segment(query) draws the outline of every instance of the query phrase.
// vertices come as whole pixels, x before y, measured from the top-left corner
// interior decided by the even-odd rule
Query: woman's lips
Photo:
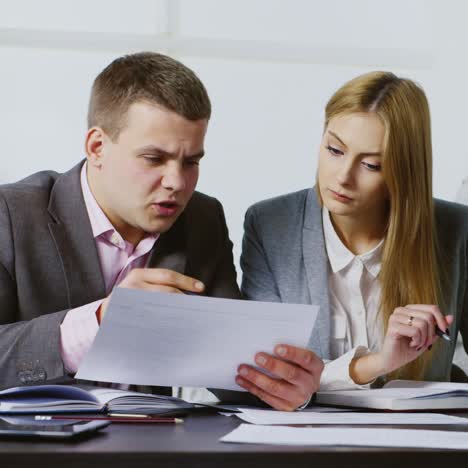
[[[353,199],[344,195],[334,191],[334,190],[329,189],[334,199],[336,199],[336,200],[344,203],[348,203],[352,201]]]

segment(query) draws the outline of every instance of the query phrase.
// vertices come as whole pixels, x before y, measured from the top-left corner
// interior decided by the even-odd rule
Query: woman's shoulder
[[[260,201],[250,206],[247,212],[247,216],[275,218],[287,216],[289,218],[296,216],[302,216],[304,210],[307,202],[318,203],[314,188],[310,188],[277,196]]]
[[[282,257],[285,253],[281,246],[288,245],[289,253],[291,253],[292,246],[301,246],[300,240],[305,224],[321,222],[321,210],[317,200],[316,191],[312,188],[278,196],[257,202],[248,209],[245,216],[244,229],[244,240],[252,236],[260,239],[265,249],[277,256]]]

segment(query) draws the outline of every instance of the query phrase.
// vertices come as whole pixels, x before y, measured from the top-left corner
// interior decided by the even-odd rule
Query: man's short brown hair
[[[95,126],[101,127],[113,140],[117,139],[120,132],[124,127],[128,109],[134,102],[143,101],[159,105],[184,117],[189,120],[209,119],[211,114],[211,104],[206,90],[203,84],[193,71],[181,63],[167,56],[151,52],[141,52],[120,57],[108,65],[96,78],[93,84],[88,111],[88,128]]]

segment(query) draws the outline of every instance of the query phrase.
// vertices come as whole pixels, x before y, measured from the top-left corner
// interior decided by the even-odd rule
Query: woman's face
[[[359,218],[376,216],[377,221],[382,219],[382,213],[385,209],[388,198],[388,193],[383,178],[381,168],[385,130],[384,125],[377,113],[369,112],[367,113],[355,113],[337,116],[331,119],[323,135],[320,148],[318,174],[320,192],[324,205],[333,215]]]

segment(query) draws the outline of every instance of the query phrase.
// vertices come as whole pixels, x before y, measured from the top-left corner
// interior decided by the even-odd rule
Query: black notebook
[[[146,414],[165,414],[183,412],[206,407],[206,405],[193,404],[178,398],[168,396],[148,394],[117,389],[86,386],[68,385],[41,385],[39,386],[28,386],[12,388],[0,391],[0,414],[44,414],[67,413]]]

